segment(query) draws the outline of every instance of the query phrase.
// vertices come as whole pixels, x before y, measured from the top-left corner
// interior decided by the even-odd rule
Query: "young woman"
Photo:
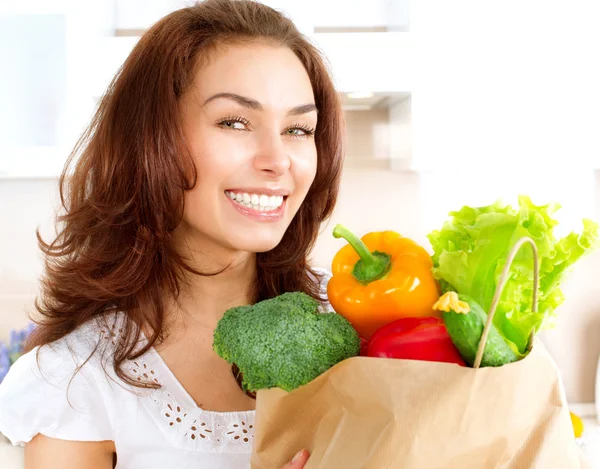
[[[240,389],[229,365],[212,351],[212,333],[222,314],[230,307],[252,303],[289,291],[303,291],[323,301],[328,272],[311,269],[306,261],[322,222],[330,216],[336,200],[343,149],[343,122],[340,103],[321,56],[288,19],[266,6],[249,1],[209,0],[166,16],[142,37],[106,92],[91,125],[74,150],[59,183],[64,208],[55,240],[47,243],[37,236],[47,260],[42,293],[36,302],[39,324],[29,343],[29,352],[18,360],[0,387],[0,430],[16,444],[24,444],[26,469],[194,468],[235,469],[250,466],[255,402]],[[309,456],[304,450],[286,468],[302,469]]]

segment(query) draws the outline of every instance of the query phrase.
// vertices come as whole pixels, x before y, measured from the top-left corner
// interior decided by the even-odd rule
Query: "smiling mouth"
[[[280,195],[270,195],[244,192],[230,191],[225,191],[225,193],[232,202],[241,207],[259,212],[275,212],[281,209],[288,196]]]

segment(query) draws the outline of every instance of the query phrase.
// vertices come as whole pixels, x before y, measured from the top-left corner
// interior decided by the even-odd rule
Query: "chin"
[[[246,238],[233,240],[232,244],[236,250],[240,251],[256,253],[261,253],[271,251],[279,245],[283,236],[273,233],[269,236],[258,237],[254,236],[250,239]]]
[[[279,244],[280,240],[274,241],[270,241],[264,240],[264,241],[249,243],[245,243],[243,247],[240,250],[248,252],[257,253],[262,253],[270,251],[276,248]]]

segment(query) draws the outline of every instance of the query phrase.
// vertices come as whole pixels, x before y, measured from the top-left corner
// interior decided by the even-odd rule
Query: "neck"
[[[165,323],[168,335],[176,339],[188,333],[195,335],[205,332],[211,334],[227,309],[237,306],[250,304],[254,301],[253,296],[256,273],[256,253],[233,251],[206,241],[191,244],[189,240],[184,243],[185,251],[180,250],[184,255],[185,261],[197,271],[210,274],[223,271],[215,275],[202,276],[185,271],[185,280],[181,284],[181,290],[178,298],[166,297],[165,302]]]

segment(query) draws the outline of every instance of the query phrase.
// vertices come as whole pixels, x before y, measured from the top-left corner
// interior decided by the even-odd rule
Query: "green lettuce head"
[[[538,249],[540,260],[540,288],[538,294],[538,313],[532,313],[533,262],[531,249],[524,247],[520,250],[511,268],[510,273],[494,318],[494,324],[510,345],[519,353],[525,353],[531,333],[552,325],[555,317],[555,310],[564,300],[559,285],[575,262],[598,245],[598,224],[590,219],[583,219],[583,231],[579,234],[573,232],[560,239],[554,238],[553,229],[558,223],[552,216],[561,206],[555,203],[536,207],[528,196],[519,196],[519,210],[499,202],[483,207],[463,207],[460,211],[450,213],[451,219],[445,222],[440,230],[433,231],[427,236],[433,249],[434,274],[441,284],[443,291],[454,291],[471,297],[481,305],[485,311],[489,311],[497,284],[511,248],[523,235],[534,239]]]

